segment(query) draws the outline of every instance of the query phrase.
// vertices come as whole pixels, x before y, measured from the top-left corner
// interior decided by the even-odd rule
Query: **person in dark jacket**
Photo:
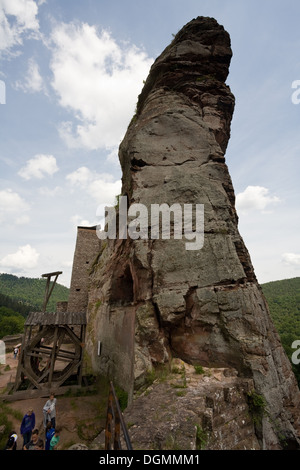
[[[33,409],[29,409],[25,415],[24,416],[21,424],[20,431],[23,437],[23,447],[30,441],[32,433],[32,431],[35,427],[35,414],[33,411]]]
[[[50,442],[55,432],[55,430],[52,425],[51,421],[50,420],[47,424],[46,429],[46,435],[45,450],[50,450]]]
[[[17,448],[17,443],[16,445],[17,440],[17,436],[18,437],[14,430],[9,435],[8,440],[7,442],[4,450],[16,450]]]

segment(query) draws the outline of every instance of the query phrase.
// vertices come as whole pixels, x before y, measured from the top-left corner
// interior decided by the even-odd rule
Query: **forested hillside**
[[[291,335],[296,339],[300,339],[300,277],[297,278],[289,279],[262,284],[262,288],[268,302],[272,317],[280,335]]]
[[[25,318],[26,318],[29,312],[38,310],[36,306],[31,305],[28,303],[24,303],[24,301],[15,300],[15,299],[7,295],[3,294],[0,291],[0,307],[6,307],[14,311],[18,312]]]
[[[0,274],[0,293],[8,296],[16,300],[21,301],[25,304],[31,305],[37,309],[41,309],[43,304],[46,282],[47,282],[45,278],[40,279],[36,278],[19,277],[9,274]],[[66,287],[57,283],[56,284],[52,293],[47,307],[47,311],[56,311],[56,302],[61,301],[68,300],[69,289]]]
[[[295,278],[271,282],[264,284],[261,286],[267,300],[274,323],[279,333],[283,347],[290,359],[295,349],[292,349],[292,343],[296,340],[300,340],[300,277]],[[293,365],[293,369],[297,378],[299,385],[300,383],[300,365]]]
[[[16,334],[23,331],[24,323],[26,317],[30,311],[36,311],[41,309],[43,304],[46,284],[46,279],[19,277],[9,274],[0,274],[0,338],[7,335]],[[59,284],[56,284],[49,300],[47,311],[56,311],[56,302],[61,301],[68,300],[69,290],[68,288]]]

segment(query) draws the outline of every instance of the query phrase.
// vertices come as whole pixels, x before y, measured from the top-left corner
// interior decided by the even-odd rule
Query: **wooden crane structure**
[[[24,330],[17,372],[14,387],[15,392],[22,388],[43,390],[48,389],[56,389],[65,383],[70,376],[76,376],[77,385],[81,385],[82,379],[83,356],[86,326],[86,314],[81,312],[77,313],[71,312],[46,312],[46,307],[53,288],[58,276],[62,272],[56,272],[43,275],[47,280],[44,303],[42,312],[31,312],[25,321]],[[56,276],[50,291],[50,280],[53,275]]]

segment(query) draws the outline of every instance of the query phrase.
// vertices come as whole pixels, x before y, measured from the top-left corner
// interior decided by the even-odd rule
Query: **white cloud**
[[[36,92],[45,92],[47,95],[47,91],[42,77],[40,74],[39,67],[35,60],[32,57],[28,62],[28,68],[26,77],[21,81],[16,81],[16,88],[24,91],[25,92],[35,93]]]
[[[99,177],[95,178],[90,184],[88,188],[88,192],[94,199],[98,204],[105,203],[110,204],[114,204],[116,196],[120,194],[121,190],[121,181],[119,180],[114,181],[107,179],[106,175],[99,175]]]
[[[4,267],[15,269],[30,269],[36,267],[38,262],[39,256],[40,256],[36,249],[27,244],[28,245],[20,246],[17,252],[7,255],[0,261],[0,265]]]
[[[63,190],[64,189],[58,186],[57,186],[53,188],[49,188],[45,186],[43,186],[38,189],[39,194],[46,197],[50,197],[52,198],[57,196],[61,194]]]
[[[113,164],[118,166],[119,168],[119,162],[118,153],[119,147],[117,146],[110,148],[110,152],[107,157],[107,161]]]
[[[51,69],[53,73],[52,85],[59,98],[60,105],[72,111],[77,120],[76,125],[69,121],[61,123],[60,133],[70,147],[85,147],[91,149],[105,148],[109,150],[119,145],[133,114],[138,95],[141,90],[143,80],[147,77],[152,60],[140,49],[127,43],[118,44],[108,31],[99,32],[96,28],[85,23],[79,24],[72,23],[68,24],[62,23],[55,27],[52,33],[52,54]]]
[[[101,174],[93,173],[86,167],[81,167],[66,177],[72,188],[78,190],[78,188],[82,190],[96,202],[97,206],[95,213],[95,218],[92,222],[76,214],[70,218],[73,225],[78,226],[92,226],[102,224],[104,219],[105,209],[106,206],[113,206],[116,202],[116,196],[120,194],[121,190],[121,180],[116,180],[111,174]]]
[[[93,175],[91,171],[86,167],[80,167],[75,171],[67,175],[66,178],[71,184],[72,185],[79,185],[83,187],[87,186],[89,182],[93,180]]]
[[[259,186],[249,186],[241,193],[237,194],[236,199],[236,208],[239,213],[247,213],[252,210],[261,212],[265,213],[270,211],[269,207],[279,203],[280,199],[276,196],[269,195],[269,191],[267,188]]]
[[[73,187],[77,186],[84,190],[87,194],[93,198],[97,204],[103,204],[110,205],[114,204],[116,196],[121,193],[121,180],[116,180],[112,175],[104,173],[103,174],[99,174],[91,172],[87,167],[80,167],[75,171],[67,175],[66,178]]]
[[[22,45],[24,36],[28,36],[37,35],[39,31],[39,25],[37,17],[38,11],[38,5],[32,0],[0,0],[0,52],[10,52],[13,47],[18,45]]]
[[[79,215],[76,214],[70,218],[71,223],[76,227],[78,226],[91,227],[97,225],[98,222],[96,220],[92,222],[88,221],[90,220],[85,219]]]
[[[282,255],[282,259],[286,264],[294,266],[299,266],[300,268],[300,254],[290,253],[285,253]]]
[[[25,224],[29,222],[29,217],[25,214],[29,209],[29,205],[23,200],[19,194],[15,192],[10,189],[0,190],[0,222],[12,224],[13,223],[18,225]]]
[[[22,168],[20,170],[18,173],[21,177],[27,180],[33,178],[42,179],[47,175],[51,176],[59,170],[57,166],[55,157],[51,155],[38,154],[33,158],[28,160],[26,165]]]

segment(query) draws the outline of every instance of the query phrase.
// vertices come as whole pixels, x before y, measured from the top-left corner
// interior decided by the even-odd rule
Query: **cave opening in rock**
[[[132,303],[134,299],[134,291],[133,280],[129,264],[127,265],[123,271],[117,272],[115,277],[112,282],[110,301],[112,303],[120,304],[124,305]]]

